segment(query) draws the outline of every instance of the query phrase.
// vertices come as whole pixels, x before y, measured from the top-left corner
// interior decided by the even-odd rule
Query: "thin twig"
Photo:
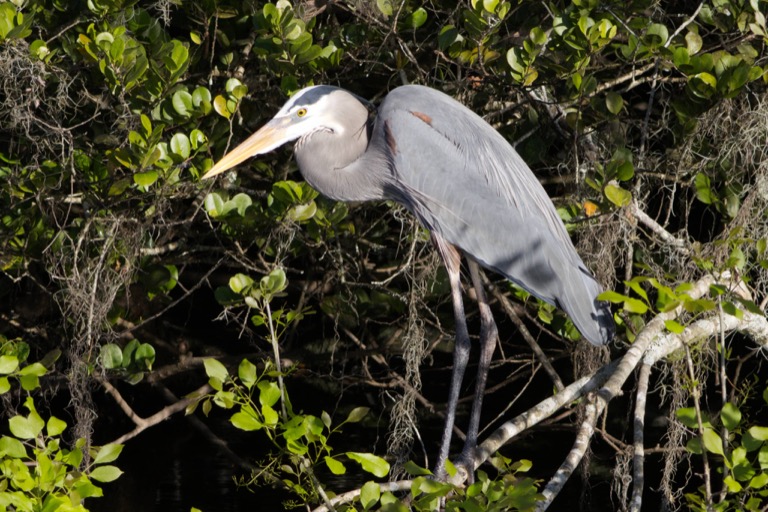
[[[686,362],[691,386],[691,396],[693,400],[695,413],[698,426],[698,433],[703,443],[704,435],[704,431],[702,415],[699,398],[700,398],[700,389],[696,380],[695,372],[692,359],[688,345],[685,345]],[[706,450],[702,450],[703,474],[705,493],[706,507],[708,512],[713,512],[713,502],[710,475],[709,461]]]
[[[529,331],[520,317],[509,299],[495,286],[489,286],[490,290],[493,296],[498,300],[509,317],[516,325],[524,340],[526,341],[540,363],[553,382],[558,391],[562,391],[565,387],[562,381],[546,355]]]

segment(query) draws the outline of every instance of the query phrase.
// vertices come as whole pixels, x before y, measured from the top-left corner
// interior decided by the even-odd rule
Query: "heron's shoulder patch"
[[[432,117],[422,112],[416,111],[409,111],[411,115],[419,119],[425,123],[430,126],[432,126]]]
[[[384,132],[385,138],[387,145],[391,150],[393,155],[397,154],[397,144],[393,133],[391,129],[389,120],[384,121]]]

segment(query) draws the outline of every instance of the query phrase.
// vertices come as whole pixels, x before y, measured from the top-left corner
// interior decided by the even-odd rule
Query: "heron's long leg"
[[[481,351],[476,381],[474,398],[469,425],[464,446],[460,459],[464,464],[471,464],[473,460],[473,453],[477,443],[480,417],[489,368],[496,345],[498,334],[498,330],[484,290],[480,269],[476,261],[468,258],[470,274],[477,298],[481,322],[481,330],[480,337]],[[467,467],[468,473],[472,474],[473,467]]]
[[[470,349],[470,344],[463,304],[460,277],[460,254],[457,249],[440,238],[433,234],[433,240],[441,253],[449,276],[455,321],[455,330],[456,334],[454,354],[453,368],[445,421],[441,444],[434,473],[440,478],[445,477],[445,462],[448,457],[452,433],[461,384],[469,357]]]

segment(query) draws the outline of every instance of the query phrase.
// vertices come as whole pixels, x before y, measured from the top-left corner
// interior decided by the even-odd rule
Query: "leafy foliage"
[[[332,82],[376,101],[401,82],[423,83],[444,90],[486,118],[517,149],[545,183],[588,265],[609,290],[602,297],[614,304],[621,343],[632,344],[660,312],[669,337],[685,335],[698,320],[759,314],[768,292],[768,153],[765,1],[725,0],[653,5],[646,0],[611,3],[583,0],[543,3],[496,0],[444,1],[191,1],[158,2],[27,0],[0,3],[0,138],[0,315],[3,335],[29,343],[5,343],[0,359],[0,393],[35,392],[55,372],[66,374],[77,432],[90,432],[87,394],[99,376],[133,382],[194,368],[194,355],[220,349],[223,338],[255,340],[248,348],[271,347],[278,362],[280,350],[311,368],[310,374],[340,376],[380,397],[376,418],[412,390],[422,394],[408,350],[422,346],[437,372],[452,324],[445,274],[436,270],[427,234],[391,205],[344,205],[325,199],[300,179],[287,151],[275,151],[210,185],[198,180],[226,151],[272,115],[288,96],[307,85]],[[754,376],[763,366],[743,343],[708,342],[716,333],[708,333],[692,349],[697,372],[684,387],[661,382],[693,441],[690,461],[722,460],[723,503],[749,507],[762,497],[761,424],[753,412]],[[328,441],[339,430],[321,410],[293,413],[286,392],[292,379],[313,379],[264,364],[243,363],[236,373],[209,361],[204,365],[215,391],[202,405],[224,407],[235,425],[271,440],[274,460],[264,455],[270,473],[313,504],[319,498],[304,459],[332,473],[359,471],[380,476],[384,466],[364,450],[336,453]],[[497,478],[479,472],[476,484],[459,490],[414,473],[413,503],[426,507],[448,492],[457,508],[529,507],[536,498],[536,483],[510,464],[499,464]],[[559,361],[579,332],[557,309],[512,286],[495,287],[520,304],[526,326]],[[22,415],[9,412],[27,461],[62,453],[43,449],[35,440],[58,441],[60,423],[47,420],[37,396]],[[715,284],[706,296],[693,298],[690,284],[705,275],[738,275],[751,294]],[[397,497],[371,483],[363,486],[357,507],[397,509]],[[667,485],[686,490],[690,506],[701,506],[700,479],[667,476]],[[530,353],[503,324],[500,339],[506,354]],[[693,424],[686,402],[697,395],[710,424]],[[527,374],[534,365],[506,357],[498,373]],[[200,327],[218,315],[230,323],[216,340]],[[526,403],[547,397],[551,382],[529,388]],[[64,361],[25,364],[60,346]],[[340,395],[339,379],[316,378],[313,384]],[[732,383],[731,393],[714,392],[713,376]],[[629,429],[611,425],[613,438],[628,444]],[[424,400],[441,403],[444,397],[423,390]],[[665,362],[673,367],[685,357],[678,353]],[[657,224],[637,221],[642,211]],[[82,456],[93,450],[86,439]]]
[[[45,419],[38,411],[31,393],[40,390],[39,379],[49,373],[46,365],[40,362],[25,364],[30,349],[23,341],[2,339],[0,351],[0,394],[11,393],[10,379],[15,380],[28,394],[23,404],[28,413],[24,415],[16,414],[8,418],[7,427],[10,434],[0,437],[0,505],[3,509],[23,511],[43,510],[55,512],[87,511],[82,502],[86,499],[103,496],[102,490],[98,484],[111,482],[120,477],[122,471],[111,463],[117,459],[124,446],[116,444],[87,448],[85,439],[78,439],[70,448],[62,441],[68,426],[66,422],[52,415]],[[44,362],[50,365],[60,356],[54,353],[46,356]]]

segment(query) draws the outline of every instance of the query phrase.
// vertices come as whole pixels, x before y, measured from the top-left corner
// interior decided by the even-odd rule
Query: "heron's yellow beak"
[[[285,127],[285,123],[277,119],[273,119],[235,148],[228,153],[211,168],[201,179],[208,179],[226,171],[239,164],[248,158],[260,154],[265,153],[276,148],[291,139],[286,139]]]

